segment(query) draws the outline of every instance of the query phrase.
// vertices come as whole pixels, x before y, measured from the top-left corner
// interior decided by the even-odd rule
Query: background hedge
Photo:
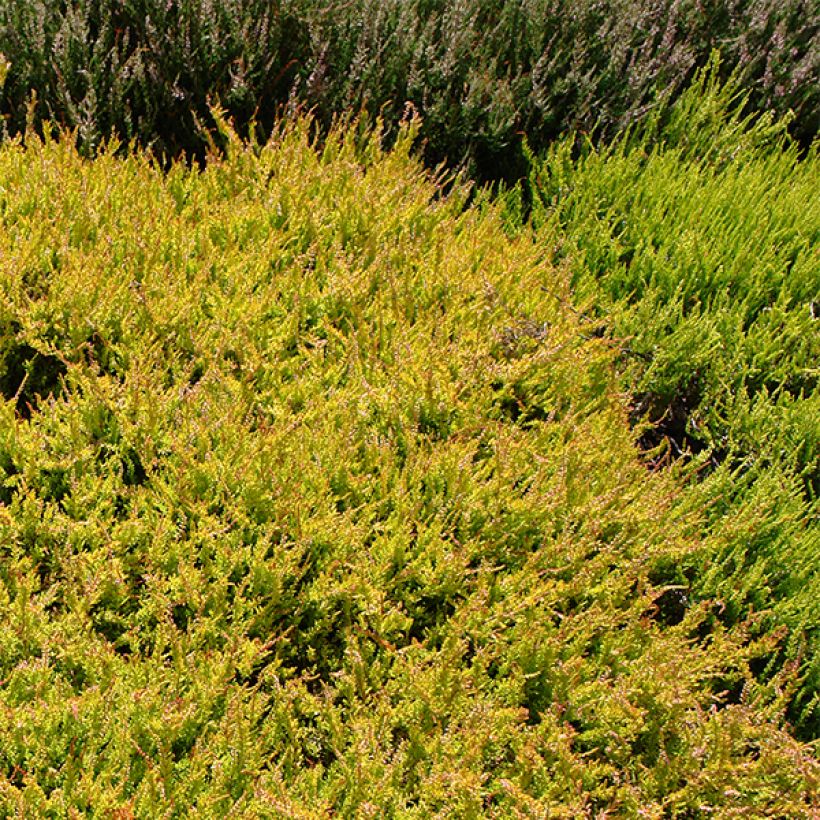
[[[83,146],[93,149],[109,134],[136,141],[170,157],[183,152],[201,158],[207,149],[208,101],[221,104],[242,130],[255,117],[267,131],[284,105],[310,107],[324,126],[343,111],[382,112],[391,128],[400,120],[407,100],[421,112],[427,161],[467,162],[477,179],[516,179],[526,174],[520,138],[524,132],[536,152],[565,131],[578,129],[607,137],[643,115],[661,95],[674,98],[716,47],[722,51],[724,76],[736,70],[749,95],[750,110],[795,111],[794,134],[806,145],[817,132],[820,95],[819,11],[811,0],[556,0],[464,0],[456,3],[437,0],[79,0],[7,0],[0,9],[0,50],[11,63],[0,106],[8,134],[25,128],[27,110],[36,122],[49,118],[76,130]]]

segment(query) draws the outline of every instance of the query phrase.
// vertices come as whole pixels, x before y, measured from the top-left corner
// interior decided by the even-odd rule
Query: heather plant
[[[0,104],[9,134],[24,131],[27,111],[38,121],[52,120],[76,131],[88,152],[113,132],[124,143],[136,140],[168,158],[184,153],[201,160],[216,129],[207,106],[221,104],[245,134],[254,122],[267,134],[282,109],[310,108],[324,129],[351,111],[382,117],[392,137],[409,101],[423,116],[421,135],[428,164],[466,165],[475,179],[515,181],[528,173],[521,134],[538,154],[560,135],[579,130],[606,141],[664,101],[676,98],[717,47],[722,51],[724,78],[736,70],[747,92],[750,111],[794,112],[793,132],[806,147],[818,131],[820,75],[817,7],[807,0],[707,0],[559,0],[322,0],[80,0],[68,4],[53,0],[8,0],[0,6],[0,50],[12,63]]]
[[[220,103],[245,127],[255,118],[261,127],[271,128],[276,110],[285,102],[307,45],[303,21],[289,9],[288,3],[253,0],[117,0],[65,3],[42,0],[11,2],[0,7],[0,49],[11,65],[1,104],[8,133],[21,133],[28,121],[53,122],[76,131],[80,145],[91,154],[103,139],[115,134],[124,144],[135,140],[166,158],[182,154],[202,158],[207,147],[209,131],[215,126],[209,115],[209,103]]]
[[[646,470],[628,424],[629,404],[617,381],[618,350],[571,289],[571,271],[550,262],[536,237],[509,229],[502,206],[465,207],[467,188],[452,180],[447,195],[408,153],[419,126],[407,123],[393,151],[383,151],[380,134],[336,129],[320,147],[310,141],[311,122],[297,118],[263,145],[244,143],[222,123],[226,151],[201,170],[175,162],[165,172],[145,154],[104,147],[94,161],[83,160],[69,136],[6,143],[0,150],[0,706],[0,813],[39,816],[446,816],[809,816],[818,789],[818,765],[811,749],[792,738],[783,717],[798,675],[786,666],[759,682],[754,667],[784,644],[784,635],[760,631],[753,616],[726,625],[712,616],[720,602],[703,597],[677,617],[672,605],[682,586],[666,572],[703,550],[672,474]]]
[[[793,662],[802,668],[803,682],[795,693],[790,713],[799,731],[812,738],[820,734],[820,576],[820,533],[817,526],[817,420],[820,409],[817,368],[820,352],[817,309],[820,221],[816,192],[819,167],[816,143],[801,157],[782,120],[744,115],[744,99],[736,84],[722,85],[713,66],[676,102],[606,148],[577,151],[577,143],[568,139],[555,145],[533,169],[534,219],[543,241],[568,268],[576,297],[587,300],[591,319],[604,322],[607,334],[622,341],[621,384],[632,394],[632,423],[649,425],[641,436],[647,459],[656,467],[684,456],[676,465],[691,479],[688,514],[704,536],[702,552],[669,572],[682,584],[692,605],[703,597],[721,601],[718,619],[730,623],[755,612],[763,631],[788,626],[788,647],[760,665],[762,671]]]
[[[810,142],[818,128],[818,26],[820,18],[812,3],[660,2],[650,1],[564,2],[489,0],[418,2],[364,0],[352,4],[339,0],[313,25],[312,39],[320,56],[303,96],[324,113],[346,107],[376,110],[386,102],[400,116],[404,99],[410,100],[424,116],[427,160],[458,162],[466,158],[472,173],[480,179],[517,179],[526,173],[526,159],[520,148],[523,133],[536,154],[563,134],[583,131],[601,140],[609,139],[665,101],[676,98],[717,47],[724,53],[723,78],[737,70],[750,94],[748,101],[751,110],[796,111],[795,131],[804,142]]]

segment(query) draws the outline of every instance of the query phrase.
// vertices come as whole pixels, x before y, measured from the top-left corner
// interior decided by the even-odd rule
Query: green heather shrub
[[[816,142],[801,159],[785,132],[785,123],[767,116],[744,118],[736,84],[721,86],[712,67],[676,103],[607,147],[574,155],[576,144],[568,139],[556,144],[534,167],[532,181],[536,229],[569,271],[576,298],[587,301],[590,318],[605,324],[607,335],[621,341],[621,384],[632,394],[633,423],[652,422],[641,440],[656,467],[684,453],[695,457],[684,470],[696,484],[683,502],[704,534],[701,550],[676,572],[694,602],[702,597],[721,600],[720,618],[729,624],[756,612],[764,632],[784,624],[790,628],[788,647],[767,668],[798,662],[805,675],[789,714],[802,735],[820,737],[820,531],[817,518],[820,330],[818,323],[820,212],[816,195],[820,168]]]
[[[244,144],[222,124],[228,154],[199,170],[175,163],[164,173],[146,155],[105,147],[93,162],[80,157],[70,138],[7,142],[0,150],[0,608],[0,812],[27,816],[360,817],[810,816],[820,773],[813,751],[790,736],[783,715],[798,677],[790,666],[757,683],[753,667],[785,644],[785,636],[758,630],[755,616],[726,626],[712,618],[720,602],[704,599],[676,615],[680,584],[668,574],[701,550],[672,475],[645,469],[614,367],[618,351],[572,297],[567,267],[548,262],[539,241],[509,231],[501,206],[464,207],[468,192],[457,179],[447,196],[408,154],[418,124],[407,124],[391,152],[381,150],[381,135],[334,131],[319,149],[310,144],[311,122],[299,118],[263,146]]]
[[[494,0],[144,0],[6,0],[0,6],[0,51],[12,64],[0,105],[8,133],[22,133],[28,117],[53,120],[74,130],[88,151],[113,132],[124,142],[134,139],[168,157],[184,152],[201,159],[208,148],[209,104],[220,104],[246,133],[254,118],[266,134],[285,105],[311,108],[324,127],[351,110],[382,116],[393,134],[409,100],[423,116],[422,132],[427,162],[465,163],[480,180],[516,180],[527,174],[520,138],[523,132],[538,153],[561,134],[578,129],[607,139],[647,113],[661,99],[675,98],[716,47],[723,53],[725,77],[737,69],[754,111],[795,112],[794,133],[808,146],[820,125],[820,12],[810,0]]]

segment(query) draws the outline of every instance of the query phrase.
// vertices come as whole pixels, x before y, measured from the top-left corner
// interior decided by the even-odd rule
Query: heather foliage
[[[36,121],[50,119],[76,130],[83,146],[92,151],[111,132],[125,142],[135,139],[167,157],[183,152],[202,158],[215,125],[208,112],[209,103],[222,105],[244,133],[253,118],[266,133],[284,106],[311,108],[326,129],[335,117],[360,110],[383,115],[393,135],[409,100],[423,116],[422,131],[428,162],[466,163],[479,180],[518,179],[527,173],[520,138],[524,132],[537,152],[558,136],[578,129],[607,138],[644,115],[659,99],[674,99],[717,47],[722,52],[724,77],[737,70],[754,111],[795,112],[794,131],[806,145],[818,131],[820,76],[817,5],[807,0],[510,0],[87,0],[8,0],[0,5],[0,52],[10,60],[11,70],[0,103],[9,134],[24,130],[27,110]]]
[[[714,71],[702,74],[679,101],[607,147],[575,156],[576,143],[565,139],[534,163],[531,186],[537,232],[568,270],[576,297],[590,304],[590,315],[624,345],[618,364],[622,386],[632,394],[633,424],[652,423],[641,438],[648,458],[656,467],[684,454],[695,458],[684,468],[692,482],[684,501],[704,536],[701,549],[672,571],[692,605],[705,597],[721,601],[718,620],[730,624],[755,612],[763,631],[789,626],[788,646],[760,666],[762,671],[793,662],[802,668],[803,680],[791,708],[791,716],[804,736],[820,737],[820,532],[817,523],[820,334],[818,306],[820,217],[816,192],[820,169],[816,144],[801,160],[781,120],[743,117],[737,86],[721,86]]]
[[[51,0],[13,0],[0,6],[0,51],[11,64],[0,103],[9,134],[21,133],[29,122],[53,121],[76,131],[81,146],[92,152],[104,138],[115,134],[125,143],[135,140],[163,155],[202,155],[207,144],[207,127],[214,125],[208,114],[209,101],[225,106],[238,121],[247,123],[264,101],[262,122],[267,123],[276,106],[287,98],[297,61],[305,58],[304,22],[269,0],[181,0],[113,0],[64,3]]]
[[[763,684],[754,669],[787,641],[752,616],[725,623],[713,616],[719,603],[703,596],[677,616],[671,604],[681,585],[667,574],[704,550],[673,475],[645,469],[628,424],[629,403],[617,383],[618,351],[585,300],[572,294],[570,267],[548,261],[540,238],[512,228],[499,205],[465,209],[466,190],[456,181],[446,197],[408,153],[417,125],[406,125],[394,150],[383,152],[379,135],[334,132],[321,149],[311,146],[308,122],[300,118],[262,147],[244,144],[223,124],[227,153],[198,170],[174,163],[165,173],[138,151],[117,158],[114,145],[87,162],[67,138],[0,147],[0,703],[0,812],[30,816],[281,816],[528,817],[736,815],[808,816],[819,785],[817,761],[788,733],[783,714],[798,678],[792,666],[773,671]]]

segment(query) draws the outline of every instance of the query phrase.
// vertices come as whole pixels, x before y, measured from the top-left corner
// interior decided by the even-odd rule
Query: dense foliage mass
[[[51,119],[77,131],[83,145],[91,150],[112,132],[125,142],[135,139],[166,156],[205,154],[211,125],[208,103],[221,105],[243,130],[253,118],[267,131],[284,105],[310,107],[325,127],[337,115],[365,110],[396,126],[410,100],[421,114],[428,161],[467,162],[478,179],[516,179],[526,174],[520,136],[524,132],[537,152],[559,135],[578,130],[609,136],[645,114],[660,98],[675,97],[716,47],[722,51],[724,76],[737,70],[755,111],[796,112],[794,131],[806,145],[815,137],[820,119],[820,10],[811,0],[384,0],[50,0],[5,0],[0,6],[0,51],[12,64],[0,106],[9,133],[24,130],[27,114],[36,121]]]
[[[691,491],[692,512],[703,508],[704,547],[693,566],[691,558],[673,571],[691,604],[705,596],[721,600],[721,619],[729,623],[756,610],[766,631],[785,623],[790,627],[790,648],[771,663],[800,663],[806,676],[793,704],[792,717],[805,736],[820,737],[820,530],[817,517],[820,330],[820,213],[817,190],[820,168],[816,144],[802,161],[780,124],[768,118],[742,120],[736,92],[705,73],[671,110],[601,150],[573,158],[574,141],[562,140],[534,165],[531,188],[535,202],[533,216],[541,239],[570,270],[574,294],[615,338],[626,340],[619,367],[623,385],[633,396],[633,420],[653,422],[642,442],[658,465],[684,453],[697,456],[688,469],[698,481]]]
[[[457,183],[446,197],[408,154],[413,125],[386,154],[378,138],[337,133],[316,150],[298,119],[262,148],[245,145],[223,126],[229,153],[198,171],[177,163],[164,173],[139,152],[116,158],[115,146],[87,162],[68,139],[0,147],[0,763],[0,810],[30,816],[242,816],[504,817],[810,815],[820,772],[810,749],[793,739],[783,718],[799,676],[794,664],[757,677],[754,666],[788,641],[779,631],[762,631],[755,611],[724,623],[706,594],[672,618],[668,598],[679,590],[664,574],[704,550],[673,474],[646,469],[628,422],[631,402],[618,383],[618,346],[572,293],[570,268],[552,263],[542,238],[514,228],[500,205],[464,208],[465,192]]]

